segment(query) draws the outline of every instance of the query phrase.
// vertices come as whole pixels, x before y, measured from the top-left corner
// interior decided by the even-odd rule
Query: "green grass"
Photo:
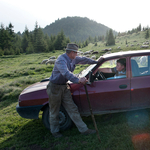
[[[61,133],[65,136],[60,139],[54,139],[49,131],[43,126],[42,122],[41,113],[38,120],[34,120],[24,119],[19,116],[16,112],[15,107],[17,103],[15,102],[10,105],[0,110],[1,115],[2,114],[0,119],[1,123],[0,134],[0,149],[8,148],[9,149],[13,148],[20,150],[33,149],[33,147],[46,149],[48,148],[56,150],[59,149],[61,150],[68,149],[74,150],[79,149],[100,149],[107,150],[105,149],[116,150],[127,150],[125,149],[133,150],[138,145],[133,145],[137,143],[132,143],[132,138],[137,135],[145,133],[149,134],[150,128],[149,117],[144,120],[142,114],[145,113],[149,116],[150,115],[150,111],[149,110],[124,113],[120,113],[109,115],[103,115],[95,116],[101,140],[100,144],[98,140],[96,134],[88,136],[81,135],[74,125],[70,130],[64,131]],[[84,117],[83,119],[89,128],[94,128],[91,117]],[[145,139],[139,142],[143,142],[147,141]]]
[[[47,149],[56,150],[74,150],[78,149],[85,150],[98,150],[96,149],[105,150],[150,150],[150,143],[149,145],[150,138],[150,111],[149,109],[137,111],[103,115],[96,115],[95,117],[97,124],[101,140],[100,144],[98,140],[96,134],[88,136],[81,135],[75,126],[68,130],[62,132],[63,138],[58,139],[54,139],[51,134],[44,126],[42,122],[42,112],[40,112],[39,119],[36,120],[32,119],[25,119],[19,116],[16,110],[17,100],[20,93],[23,89],[32,84],[50,76],[52,72],[54,65],[50,65],[40,64],[43,59],[47,59],[51,56],[55,56],[57,57],[65,51],[57,51],[54,53],[44,53],[14,56],[1,56],[0,59],[0,126],[0,150],[49,150]],[[145,32],[141,32],[127,37],[127,36],[117,38],[116,41],[120,41],[113,46],[105,46],[103,42],[99,42],[97,47],[94,46],[94,44],[90,44],[86,47],[82,49],[83,52],[91,49],[99,51],[99,54],[96,54],[97,58],[104,53],[102,50],[103,49],[112,47],[112,52],[121,51],[116,48],[121,45],[121,50],[128,50],[141,49],[137,46],[133,47],[126,47],[125,41],[132,43],[136,40],[134,43],[138,43],[142,44],[145,40],[143,37]],[[84,122],[89,126],[87,127],[94,129],[94,126],[91,117],[83,117]],[[78,73],[89,65],[78,65],[73,73]]]

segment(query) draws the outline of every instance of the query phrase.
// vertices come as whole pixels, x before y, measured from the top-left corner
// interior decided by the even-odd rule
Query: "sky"
[[[35,22],[37,22],[40,27],[43,28],[59,19],[68,17],[72,17],[76,16],[81,17],[86,17],[97,22],[102,24],[118,32],[126,32],[133,29],[138,27],[141,23],[142,28],[150,25],[149,16],[149,0],[136,1],[138,0],[94,0],[90,1],[84,0],[73,0],[75,1],[67,0],[0,0],[0,24],[4,24],[4,27],[8,26],[10,21],[14,27],[14,32],[16,33],[20,31],[21,33],[24,32],[26,26],[30,31],[33,31],[35,27]]]

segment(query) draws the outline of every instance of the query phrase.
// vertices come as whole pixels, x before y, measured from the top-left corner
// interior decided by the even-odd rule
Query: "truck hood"
[[[24,94],[33,92],[42,90],[46,90],[47,86],[49,82],[48,81],[46,82],[38,82],[29,86],[22,91],[21,94]]]
[[[29,86],[23,90],[19,96],[19,106],[30,106],[39,105],[43,105],[47,103],[48,103],[48,96],[46,90],[48,82],[48,81],[46,82],[38,82],[30,86]]]
[[[38,82],[29,86],[23,90],[19,96],[19,104],[20,106],[24,106],[41,105],[46,105],[44,104],[48,103],[48,96],[46,91],[48,83],[49,83],[49,81],[45,81],[43,82]],[[74,95],[79,95],[79,91],[78,91],[81,86],[84,86],[81,84],[76,84],[69,82],[70,90],[73,96]]]

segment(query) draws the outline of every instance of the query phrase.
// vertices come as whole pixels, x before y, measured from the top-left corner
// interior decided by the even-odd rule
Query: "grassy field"
[[[52,72],[54,65],[50,65],[40,64],[43,59],[47,59],[51,56],[55,56],[57,57],[65,51],[57,51],[54,53],[45,53],[24,55],[14,56],[1,56],[0,59],[0,126],[0,150],[67,150],[75,150],[79,149],[94,150],[100,149],[101,150],[150,150],[150,109],[143,110],[137,111],[120,113],[103,115],[99,115],[95,116],[101,140],[100,144],[96,135],[85,136],[80,134],[75,126],[74,126],[69,130],[62,132],[65,137],[58,139],[54,139],[51,134],[44,126],[42,122],[42,112],[40,112],[39,119],[36,120],[32,119],[25,119],[20,117],[16,111],[17,100],[20,93],[24,88],[32,84],[50,76]],[[140,46],[145,40],[144,37],[144,32],[140,32],[127,37],[127,36],[117,38],[116,41],[117,41],[116,45],[111,47],[112,48],[112,52],[127,50],[133,50],[140,49]],[[111,48],[107,46],[105,46],[103,42],[98,42],[98,46],[94,46],[94,44],[90,44],[86,47],[81,50],[83,52],[91,49],[99,51],[99,54],[96,54],[97,58],[104,53],[101,49]],[[94,128],[91,117],[83,117],[84,122],[88,125],[89,128]],[[74,73],[79,72],[86,67],[84,66],[77,65],[76,69]],[[125,41],[127,40],[129,47],[126,47]],[[122,49],[116,49],[119,45]],[[130,44],[134,44],[135,46],[131,47]],[[137,44],[138,43],[140,44],[138,47]]]

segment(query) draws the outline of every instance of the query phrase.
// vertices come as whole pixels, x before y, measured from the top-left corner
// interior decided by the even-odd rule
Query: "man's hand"
[[[79,79],[79,83],[85,84],[89,81],[85,78],[87,77],[83,77]]]
[[[98,61],[98,64],[101,60],[100,58]]]

